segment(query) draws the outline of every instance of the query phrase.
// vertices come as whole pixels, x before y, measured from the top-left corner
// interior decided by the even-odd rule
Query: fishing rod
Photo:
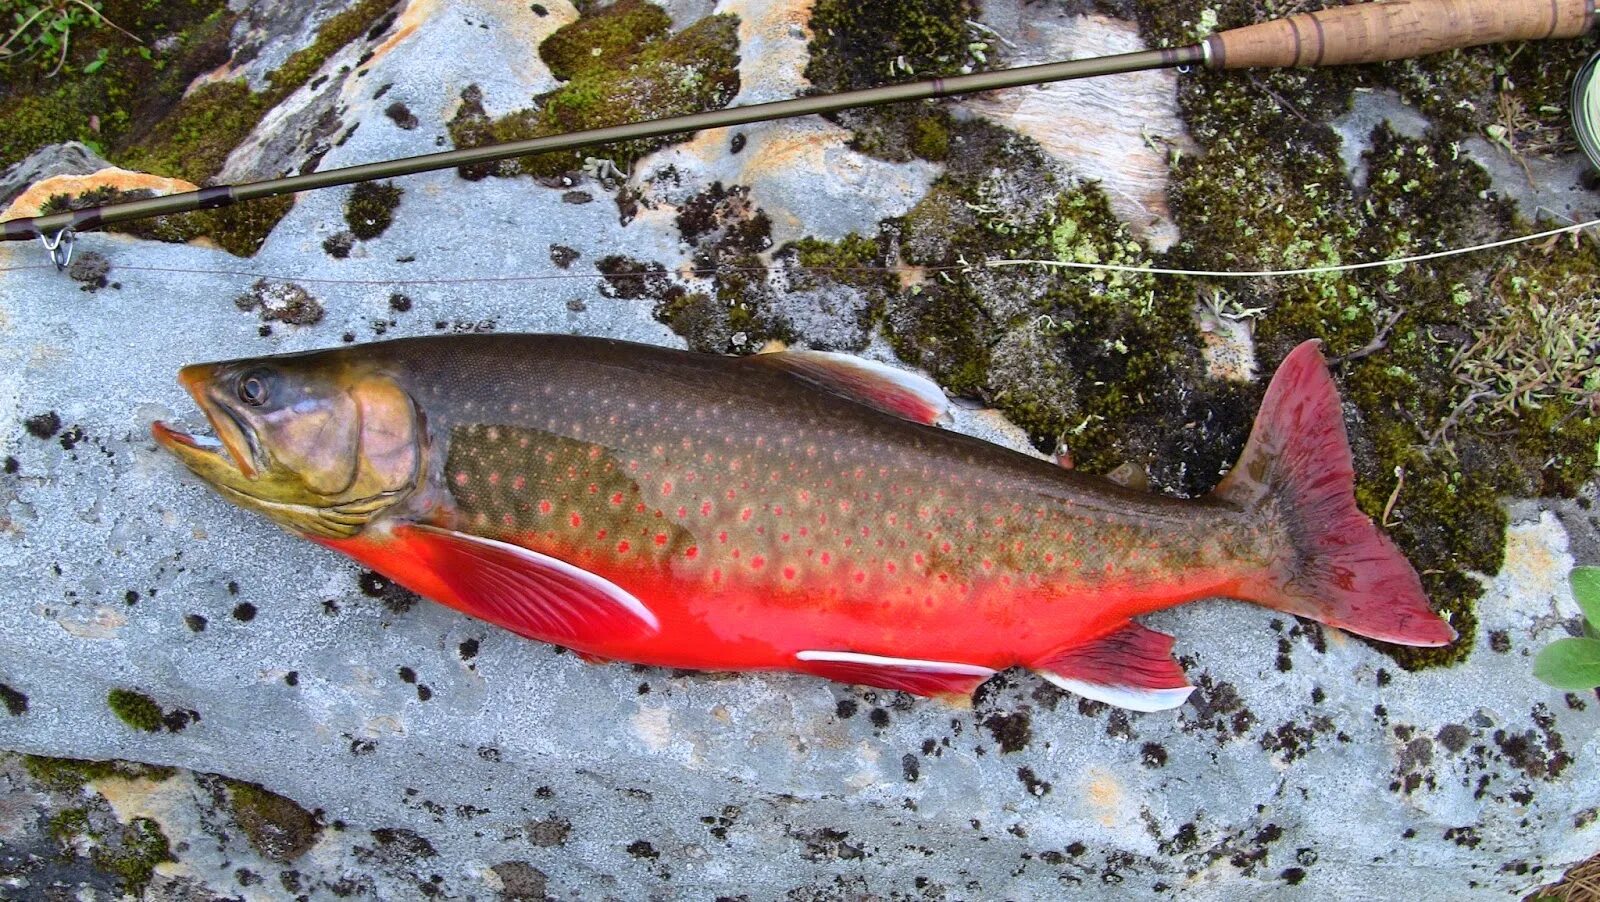
[[[1588,31],[1595,20],[1596,0],[1378,0],[1285,17],[1219,32],[1196,44],[932,79],[832,94],[822,94],[326,170],[244,184],[208,186],[193,191],[0,222],[0,242],[40,238],[59,269],[70,259],[73,233],[122,222],[219,207],[272,196],[497,161],[529,155],[807,115],[1107,75],[1202,65],[1212,70],[1354,64],[1406,59],[1458,48],[1511,41],[1577,37]],[[1587,114],[1588,102],[1574,104],[1574,121],[1585,147],[1597,146],[1588,131],[1600,118]],[[1595,81],[1597,65],[1583,68],[1584,88]]]

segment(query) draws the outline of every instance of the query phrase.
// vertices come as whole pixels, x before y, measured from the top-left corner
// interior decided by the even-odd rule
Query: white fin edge
[[[1168,689],[1148,689],[1136,687],[1099,684],[1067,678],[1045,671],[1035,671],[1057,687],[1078,695],[1118,707],[1140,712],[1153,712],[1177,708],[1185,702],[1195,687],[1191,686]]]
[[[789,349],[777,353],[787,355],[811,358],[844,367],[859,369],[893,384],[936,410],[936,422],[946,422],[952,419],[949,399],[938,385],[921,374],[889,365],[878,361],[843,353],[800,349]]]
[[[988,678],[998,671],[978,665],[950,662],[880,656],[860,653],[816,650],[803,650],[795,654],[797,659],[804,661],[819,661],[845,663],[976,676]]]
[[[420,531],[449,536],[496,549],[527,560],[534,565],[556,571],[588,586],[609,598],[650,627],[652,631],[659,632],[660,626],[659,620],[653,612],[635,596],[603,577],[555,558],[509,543],[477,536],[467,533],[417,523],[412,528]]]

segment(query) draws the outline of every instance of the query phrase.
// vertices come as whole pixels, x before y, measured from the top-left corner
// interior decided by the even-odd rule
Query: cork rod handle
[[[1209,67],[1222,69],[1352,64],[1411,58],[1462,47],[1499,42],[1579,36],[1588,30],[1594,18],[1596,0],[1377,0],[1282,18],[1213,34],[1204,43]]]

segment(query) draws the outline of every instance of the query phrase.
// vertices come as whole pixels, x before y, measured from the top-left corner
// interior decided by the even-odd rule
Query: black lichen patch
[[[420,600],[419,596],[384,576],[373,571],[363,571],[358,578],[358,584],[361,592],[369,597],[379,599],[387,610],[397,615],[406,613]]]
[[[62,429],[62,422],[58,414],[54,411],[47,412],[29,417],[24,420],[24,427],[31,436],[42,440],[47,440],[55,436]]]
[[[1000,747],[1002,754],[1020,751],[1028,746],[1032,739],[1031,715],[1025,710],[1007,714],[998,713],[990,715],[982,721],[983,726],[988,730]]]
[[[495,865],[490,869],[500,881],[502,887],[498,896],[499,902],[543,902],[550,898],[548,890],[548,876],[541,870],[525,862],[517,861],[507,861]],[[539,4],[534,4],[535,8],[542,9]]]
[[[830,828],[821,828],[813,831],[797,832],[791,830],[790,835],[802,842],[803,846],[801,854],[808,861],[819,862],[835,860],[850,861],[863,859],[868,856],[861,844],[848,842],[849,832]]]
[[[660,297],[667,293],[673,286],[668,277],[664,266],[659,263],[639,261],[619,255],[609,255],[597,261],[594,265],[602,277],[600,292],[607,297],[629,300],[651,297]]]
[[[1039,798],[1049,794],[1053,788],[1052,784],[1039,778],[1031,767],[1024,766],[1018,769],[1017,778],[1024,786],[1029,794]]]
[[[191,613],[184,616],[184,621],[187,628],[196,633],[203,632],[207,628],[208,622],[207,618],[202,615]]]
[[[257,609],[252,603],[246,602],[241,602],[234,607],[231,613],[233,618],[241,622],[250,622],[257,616]]]
[[[381,236],[392,223],[394,212],[405,191],[391,182],[361,182],[353,188],[344,205],[344,216],[350,232],[358,240],[369,240]]]
[[[481,92],[474,86],[463,93],[463,102],[448,126],[456,147],[472,147],[702,111],[726,105],[738,91],[736,17],[712,15],[675,34],[666,33],[660,7],[632,0],[611,4],[585,7],[585,15],[548,36],[540,47],[571,80],[555,91],[536,99],[537,106],[492,121],[484,111]],[[580,169],[591,149],[544,154],[463,168],[461,174],[467,178],[524,174],[549,178]],[[653,138],[608,145],[606,152],[617,166],[625,170],[639,157],[682,138]]]
[[[336,259],[343,259],[348,258],[355,245],[355,236],[347,231],[340,231],[326,238],[322,243],[322,249],[330,256]]]
[[[250,291],[235,298],[235,305],[242,311],[258,311],[263,322],[281,322],[293,325],[308,326],[316,324],[324,318],[325,312],[322,304],[303,287],[291,282],[272,282],[262,278],[253,284]]]
[[[558,847],[564,845],[572,832],[572,825],[567,819],[560,817],[553,817],[544,820],[530,821],[526,826],[526,831],[529,841],[536,846],[547,848]]]
[[[566,269],[580,257],[580,252],[570,247],[558,244],[550,244],[550,258],[555,265],[562,269]]]
[[[1195,681],[1195,689],[1182,711],[1183,723],[1182,729],[1186,732],[1202,731],[1212,733],[1219,745],[1247,734],[1256,721],[1255,715],[1246,707],[1232,683],[1215,680],[1205,671]]]
[[[312,847],[320,836],[322,827],[315,816],[290,799],[272,792],[257,784],[223,778],[220,782],[225,793],[228,809],[253,848],[266,857],[281,864],[288,864],[296,860]]]
[[[641,839],[629,844],[626,850],[631,857],[650,860],[657,860],[661,855],[649,841]]]
[[[1140,757],[1141,763],[1148,768],[1159,768],[1164,767],[1168,759],[1168,754],[1164,746],[1154,742],[1146,742],[1141,746]]]
[[[411,111],[407,105],[399,101],[390,104],[384,111],[385,115],[398,127],[404,130],[415,130],[420,124],[418,119]]]
[[[380,847],[380,857],[389,860],[413,863],[419,859],[436,857],[437,851],[430,841],[411,830],[404,828],[380,828],[369,831]]]
[[[0,683],[0,701],[10,716],[19,717],[27,713],[29,709],[29,700],[26,694],[5,683]]]

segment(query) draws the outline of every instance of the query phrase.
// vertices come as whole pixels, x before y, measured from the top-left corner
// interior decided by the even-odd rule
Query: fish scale
[[[1441,645],[1455,634],[1427,608],[1416,573],[1354,505],[1349,452],[1335,389],[1314,342],[1295,349],[1274,379],[1240,463],[1210,497],[1186,501],[1146,494],[931,425],[945,402],[938,388],[900,371],[840,355],[801,351],[735,359],[571,336],[476,335],[427,338],[185,368],[180,377],[206,411],[228,453],[157,424],[155,437],[229,497],[440,602],[531,637],[571,647],[588,657],[702,669],[787,669],[926,694],[963,696],[1000,668],[1025,665],[1071,691],[1144,711],[1177,705],[1191,689],[1170,653],[1173,639],[1132,622],[1137,615],[1209,596],[1239,597],[1389,641]]]

